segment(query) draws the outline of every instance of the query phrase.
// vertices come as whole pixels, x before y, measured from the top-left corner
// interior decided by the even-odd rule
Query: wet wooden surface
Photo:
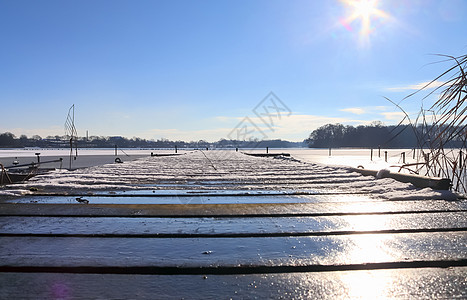
[[[207,299],[282,298],[289,299],[330,298],[467,298],[467,200],[449,201],[440,199],[393,201],[377,199],[370,193],[315,194],[285,195],[278,193],[270,195],[236,195],[234,190],[230,195],[201,195],[193,197],[158,194],[120,195],[113,197],[88,195],[91,204],[78,204],[71,195],[35,195],[4,201],[0,204],[0,298],[47,299],[131,298],[162,299],[184,298]]]
[[[311,296],[323,298],[371,297],[380,295],[364,286],[355,288],[355,278],[388,282],[380,290],[388,297],[465,297],[467,270],[467,206],[465,201],[432,200],[428,201],[360,201],[353,195],[350,200],[310,203],[200,204],[87,204],[4,203],[0,205],[0,277],[2,281],[0,297],[14,295],[32,299],[34,295],[67,295],[73,298],[85,298],[106,295],[111,298],[118,298],[133,291],[138,298],[153,298],[157,290],[157,298],[188,297],[201,298],[223,296],[238,298],[260,297],[285,298],[307,298]],[[182,289],[173,289],[173,284],[182,285]]]

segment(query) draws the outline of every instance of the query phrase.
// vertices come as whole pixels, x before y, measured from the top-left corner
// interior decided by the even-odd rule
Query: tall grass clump
[[[414,121],[409,116],[399,105],[388,99],[404,112],[405,117],[399,124],[408,121],[410,128],[414,131],[418,146],[414,154],[418,162],[410,165],[411,171],[415,173],[432,177],[438,177],[449,178],[452,183],[452,190],[466,194],[467,190],[467,176],[466,172],[467,148],[467,74],[467,55],[457,57],[442,55],[438,55],[444,58],[443,63],[450,63],[448,69],[419,90],[407,96],[403,100],[425,92],[421,102],[430,96],[437,95],[437,99],[430,107],[426,108],[422,106]]]

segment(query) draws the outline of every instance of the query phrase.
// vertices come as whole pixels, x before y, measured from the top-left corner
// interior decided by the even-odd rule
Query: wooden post
[[[372,162],[373,158],[373,149],[371,149],[370,159]]]
[[[116,157],[118,155],[117,150],[118,152],[117,148],[117,145],[115,145],[115,155]]]
[[[236,147],[236,152],[238,152],[238,147]]]
[[[177,145],[175,145],[175,153],[177,153],[178,152]]]
[[[405,157],[405,152],[403,152],[401,153],[403,164],[407,163],[406,162]]]
[[[385,162],[387,162],[388,156],[388,152],[386,151],[384,152],[385,156]]]
[[[379,144],[378,149],[378,156],[380,159],[381,155],[381,147]]]
[[[413,152],[413,159],[415,159],[416,151],[414,147]]]
[[[463,167],[463,152],[461,151],[459,151],[459,169],[462,169]]]
[[[270,153],[268,151],[268,147],[266,147],[266,153]]]
[[[329,149],[329,156],[331,156],[331,146]]]

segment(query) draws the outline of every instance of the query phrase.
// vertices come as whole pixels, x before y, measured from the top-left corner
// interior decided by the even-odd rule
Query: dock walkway
[[[230,151],[196,151],[178,156],[152,156],[129,162],[39,176],[22,185],[8,186],[3,194],[30,193],[21,197],[0,196],[0,298],[60,299],[79,298],[127,299],[131,298],[168,299],[320,298],[467,298],[467,200],[455,200],[452,193],[419,188],[387,178],[380,179],[355,173],[350,170],[300,162],[288,157],[256,157]],[[78,203],[77,199],[88,200],[89,204]]]

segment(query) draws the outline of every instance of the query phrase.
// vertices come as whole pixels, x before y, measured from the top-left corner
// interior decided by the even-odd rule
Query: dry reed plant
[[[417,137],[418,149],[414,149],[413,156],[417,159],[417,163],[406,165],[405,169],[409,168],[411,172],[432,177],[438,177],[449,178],[452,183],[452,189],[458,192],[467,193],[467,176],[466,172],[467,148],[467,74],[467,55],[457,57],[442,55],[438,55],[444,58],[443,62],[448,62],[452,64],[447,70],[420,89],[404,98],[401,102],[406,99],[414,96],[423,92],[427,93],[421,101],[432,95],[438,95],[437,100],[427,110],[422,106],[415,120],[411,120],[408,114],[401,108],[400,103],[395,103],[389,99],[387,99],[404,112],[405,116],[399,125],[407,121]]]

